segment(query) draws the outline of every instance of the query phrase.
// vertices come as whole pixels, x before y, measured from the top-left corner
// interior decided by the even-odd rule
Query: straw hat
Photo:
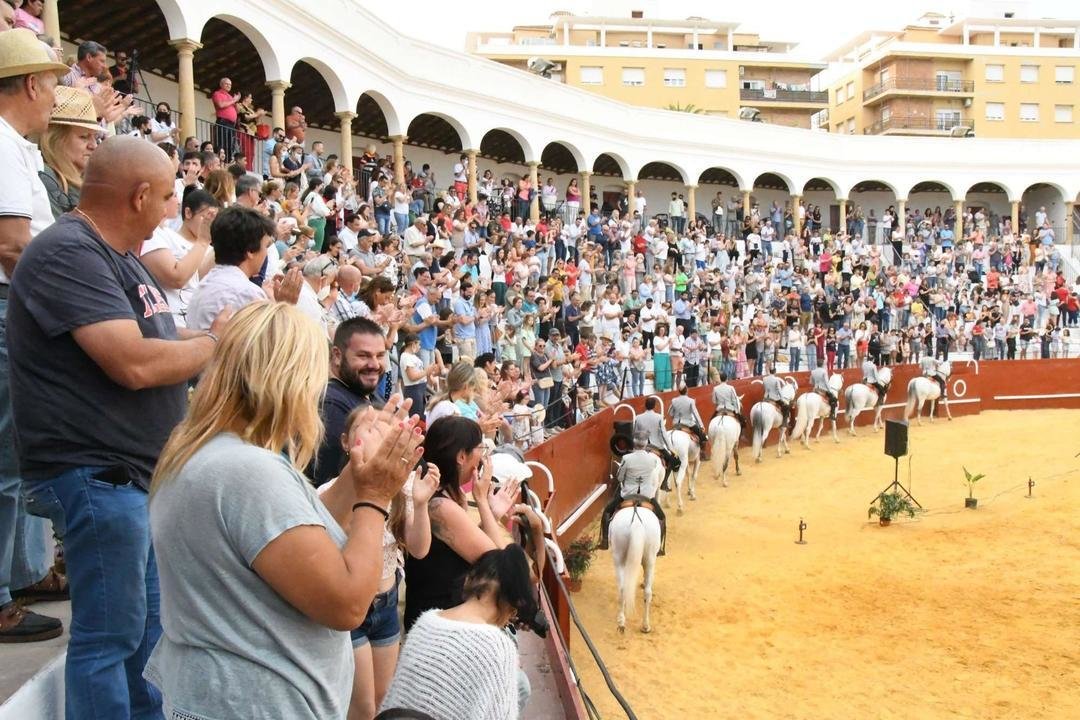
[[[56,61],[48,47],[36,37],[32,31],[23,28],[0,33],[0,79],[50,71],[62,76],[70,71],[66,65]]]
[[[56,86],[55,91],[55,103],[50,116],[50,125],[65,125],[100,131],[102,127],[98,123],[92,96],[87,90],[65,86]]]

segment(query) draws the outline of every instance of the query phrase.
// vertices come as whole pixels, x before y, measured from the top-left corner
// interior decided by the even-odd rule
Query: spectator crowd
[[[529,696],[512,629],[530,623],[537,613],[536,579],[543,571],[542,519],[519,489],[531,474],[520,452],[623,397],[758,375],[774,363],[793,370],[903,364],[964,351],[979,359],[1067,357],[1080,319],[1080,278],[1070,278],[1043,209],[1031,227],[1016,228],[986,207],[968,206],[960,223],[950,210],[912,208],[900,224],[892,207],[878,218],[854,208],[844,228],[829,228],[815,205],[765,207],[717,194],[709,216],[692,217],[676,192],[663,214],[651,216],[640,191],[611,207],[569,186],[478,172],[477,202],[469,202],[467,156],[440,182],[431,166],[405,162],[402,174],[370,145],[356,161],[357,171],[307,136],[302,107],[291,108],[284,127],[268,127],[267,114],[224,77],[212,96],[217,120],[211,141],[181,138],[167,102],[147,118],[129,96],[137,84],[126,56],[85,41],[66,65],[39,26],[41,1],[18,7],[0,1],[0,162],[0,266],[0,640],[37,641],[61,634],[61,622],[26,608],[33,600],[70,597],[73,605],[66,688],[69,718],[375,717],[380,709],[414,711],[409,717],[517,717]],[[405,579],[404,628],[398,618],[398,589]]]

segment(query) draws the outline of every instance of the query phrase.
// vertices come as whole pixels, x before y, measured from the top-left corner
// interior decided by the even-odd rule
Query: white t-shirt
[[[159,226],[154,231],[151,237],[143,243],[141,253],[143,257],[154,251],[167,250],[176,261],[182,260],[191,250],[194,245],[171,228]],[[177,327],[187,327],[186,320],[187,306],[200,280],[198,269],[181,289],[163,288]]]
[[[31,239],[55,222],[48,194],[39,176],[44,169],[43,159],[36,144],[26,140],[0,116],[0,165],[5,169],[0,175],[0,217],[7,216],[22,217],[30,220],[30,235]],[[8,284],[10,279],[0,267],[0,284]]]
[[[642,332],[655,333],[656,323],[656,319],[659,312],[655,307],[651,308],[647,305],[640,307],[639,316]]]
[[[408,376],[406,369],[411,368],[422,372],[424,369],[424,364],[416,354],[403,351],[399,359],[400,373],[403,386],[412,386],[422,384],[426,382],[426,378],[422,377],[418,380],[412,381]]]

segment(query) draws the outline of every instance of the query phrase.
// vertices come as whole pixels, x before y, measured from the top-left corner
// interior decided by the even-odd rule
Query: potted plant
[[[911,517],[915,516],[915,507],[908,498],[896,492],[890,493],[881,493],[868,510],[868,517],[878,516],[880,526],[889,526],[894,516],[904,513]]]
[[[572,541],[563,556],[569,579],[567,586],[571,592],[578,592],[581,587],[581,582],[592,561],[596,546],[591,537],[583,536]]]
[[[978,500],[972,496],[975,484],[980,480],[985,477],[985,474],[971,474],[966,468],[962,466],[965,476],[965,481],[967,484],[969,491],[969,496],[965,500],[965,508],[972,509],[976,509]]]

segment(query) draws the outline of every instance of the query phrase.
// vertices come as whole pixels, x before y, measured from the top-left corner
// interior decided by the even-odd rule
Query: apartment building
[[[482,32],[469,34],[466,45],[470,53],[525,70],[551,76],[551,80],[574,86],[626,103],[651,107],[689,109],[708,114],[760,121],[779,125],[810,128],[812,116],[828,108],[828,92],[817,89],[815,78],[828,64],[799,57],[793,43],[764,40],[759,35],[741,31],[737,23],[691,18],[680,20],[648,18],[636,10],[628,17],[581,16],[563,12],[552,14],[550,24],[513,27],[511,32]],[[529,64],[535,57],[543,62]]]
[[[867,31],[839,47],[825,59],[844,67],[837,79],[829,83],[830,110],[817,118],[819,125],[835,133],[862,134],[1064,139],[1080,138],[1080,91],[1077,74],[1080,63],[1080,21],[1005,17],[956,19],[930,12],[911,25],[895,31]]]

